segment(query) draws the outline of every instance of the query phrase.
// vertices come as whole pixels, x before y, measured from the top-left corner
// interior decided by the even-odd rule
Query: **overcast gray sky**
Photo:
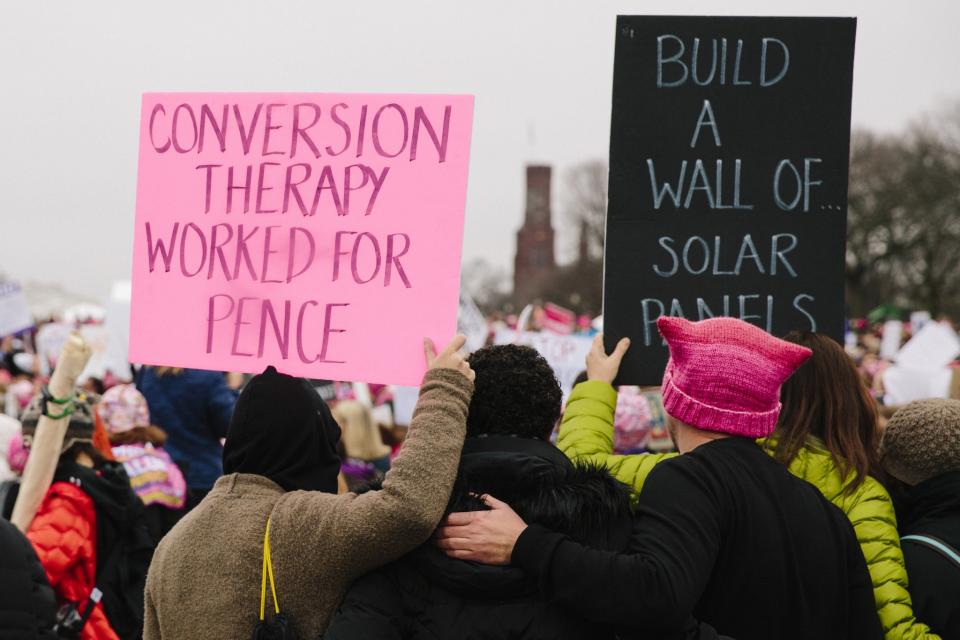
[[[523,214],[523,164],[534,161],[551,163],[560,172],[582,160],[607,157],[615,21],[616,14],[843,15],[859,17],[852,124],[890,132],[947,99],[960,98],[960,4],[957,0],[767,1],[670,0],[637,2],[536,0],[329,2],[238,1],[86,2],[8,2],[0,10],[0,272],[17,279],[63,283],[69,289],[98,299],[107,295],[111,281],[130,277],[140,94],[146,91],[450,92],[476,95],[464,249],[464,260],[479,257],[511,269],[515,233]],[[560,188],[555,179],[554,215],[560,214]]]

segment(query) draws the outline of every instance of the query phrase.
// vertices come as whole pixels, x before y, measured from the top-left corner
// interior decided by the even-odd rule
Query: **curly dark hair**
[[[468,356],[468,362],[476,374],[475,385],[467,419],[467,435],[497,434],[546,439],[552,431],[561,414],[562,391],[552,369],[542,355],[532,348],[518,345],[500,345],[481,348]]]

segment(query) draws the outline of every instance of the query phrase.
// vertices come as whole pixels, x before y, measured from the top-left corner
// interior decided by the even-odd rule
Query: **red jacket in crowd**
[[[59,605],[70,601],[78,604],[78,611],[82,613],[85,609],[91,590],[95,586],[97,523],[94,502],[82,489],[67,482],[54,482],[46,495],[27,533],[46,572],[49,581],[55,592]],[[99,602],[84,626],[80,636],[81,640],[117,640],[117,636],[111,626]]]

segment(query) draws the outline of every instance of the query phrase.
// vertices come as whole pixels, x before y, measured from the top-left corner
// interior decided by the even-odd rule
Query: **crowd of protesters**
[[[0,406],[0,639],[74,637],[89,640],[139,638],[561,638],[960,638],[960,400],[925,398],[898,407],[885,405],[882,322],[853,322],[845,347],[820,334],[798,331],[779,339],[736,319],[658,321],[671,356],[660,388],[613,387],[628,340],[608,353],[594,323],[587,317],[571,320],[568,333],[595,337],[583,371],[567,398],[545,358],[528,346],[491,344],[463,356],[463,336],[441,349],[425,341],[426,372],[410,424],[394,424],[391,387],[291,378],[270,367],[255,377],[154,366],[86,380],[76,391],[53,481],[26,532],[8,523],[41,416],[57,417],[61,400],[51,397],[29,334],[4,338]],[[537,309],[526,321],[534,329],[556,330],[556,322]],[[489,318],[491,332],[518,322],[500,315]]]

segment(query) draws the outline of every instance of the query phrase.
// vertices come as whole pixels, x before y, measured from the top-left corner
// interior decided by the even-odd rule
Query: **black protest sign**
[[[694,321],[719,316],[739,317],[779,336],[791,330],[816,330],[841,340],[844,322],[844,273],[850,116],[855,18],[621,17],[617,20],[604,278],[604,330],[608,351],[625,335],[633,340],[616,381],[620,384],[659,384],[668,354],[655,326],[659,315],[683,316]]]

